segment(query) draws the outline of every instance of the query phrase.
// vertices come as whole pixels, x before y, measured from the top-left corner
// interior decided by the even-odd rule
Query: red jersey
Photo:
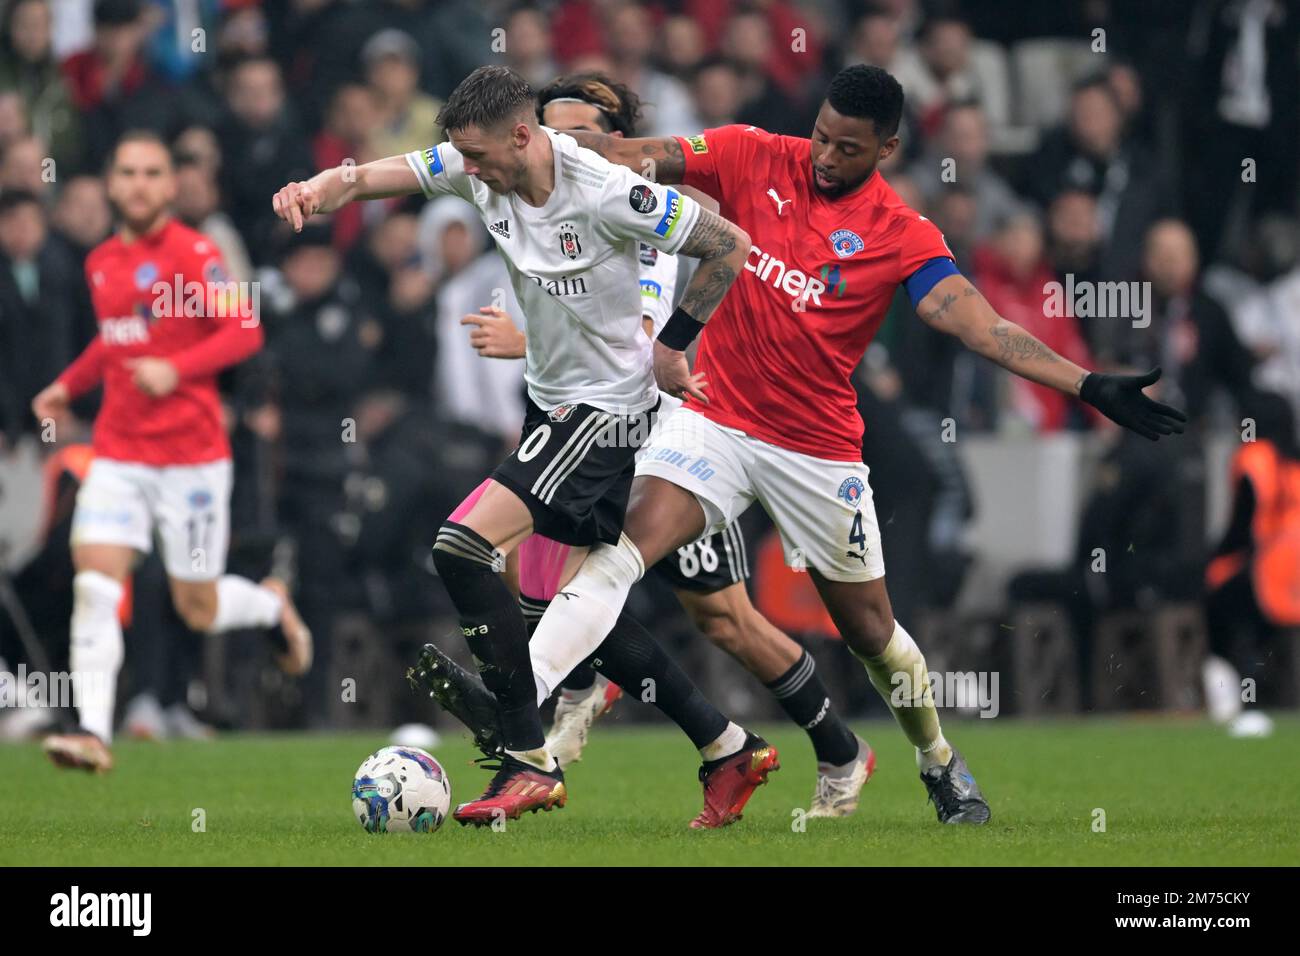
[[[863,426],[850,377],[883,320],[898,286],[929,259],[953,257],[938,228],[906,206],[877,172],[852,193],[836,198],[825,197],[812,182],[811,140],[771,134],[758,128],[733,125],[678,139],[686,156],[683,183],[717,198],[722,215],[745,230],[754,242],[744,269],[702,332],[694,370],[705,374],[710,404],[692,407],[713,421],[783,448],[829,460],[860,462]]]
[[[203,235],[172,219],[161,228],[129,243],[115,234],[88,254],[85,269],[100,333],[60,377],[74,399],[102,382],[105,396],[95,424],[93,444],[96,457],[154,465],[198,464],[231,456],[216,383],[216,373],[258,351],[263,341],[261,326],[246,318],[248,303],[226,276],[218,249]],[[167,358],[180,373],[177,388],[162,398],[149,397],[134,384],[127,360],[145,357]]]

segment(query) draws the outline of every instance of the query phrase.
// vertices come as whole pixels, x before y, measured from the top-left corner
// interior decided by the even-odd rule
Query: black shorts
[[[546,412],[529,399],[519,445],[490,476],[524,500],[534,520],[534,532],[567,545],[588,546],[600,542],[615,544],[619,540],[633,477],[636,451],[648,438],[656,408],[625,417],[584,404],[564,405]]]
[[[652,571],[674,588],[705,594],[716,592],[746,579],[749,575],[748,558],[743,537],[738,527],[733,524],[718,532],[678,549],[655,564]]]

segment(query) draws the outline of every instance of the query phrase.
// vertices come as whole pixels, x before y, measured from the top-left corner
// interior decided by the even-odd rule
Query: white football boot
[[[572,697],[568,691],[562,691],[557,701],[551,731],[546,740],[546,747],[558,762],[561,769],[581,759],[581,753],[586,744],[589,730],[595,719],[609,711],[615,702],[622,694],[621,688],[598,673],[592,687],[580,697]]]
[[[861,791],[874,772],[876,761],[875,753],[865,740],[857,738],[859,745],[858,755],[854,760],[841,766],[818,763],[816,788],[808,817],[843,817],[851,815],[857,808]]]

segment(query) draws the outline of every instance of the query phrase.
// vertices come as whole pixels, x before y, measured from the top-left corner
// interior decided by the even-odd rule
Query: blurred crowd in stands
[[[1300,400],[1300,10],[1286,0],[965,0],[556,0],[532,3],[469,0],[1,0],[0,15],[0,457],[42,437],[28,403],[96,334],[81,262],[114,225],[99,174],[114,139],[126,129],[155,128],[172,142],[182,184],[176,215],[214,240],[235,279],[258,281],[266,350],[225,377],[236,466],[234,568],[287,568],[321,645],[317,669],[287,710],[262,722],[320,725],[338,721],[332,702],[361,642],[332,636],[341,621],[359,619],[382,636],[418,642],[449,610],[426,560],[434,528],[515,441],[523,412],[518,365],[477,359],[459,319],[495,303],[522,321],[493,247],[474,210],[454,199],[360,202],[292,237],[273,214],[269,198],[283,184],[345,161],[364,162],[440,141],[439,104],[475,65],[504,62],[540,86],[564,71],[599,70],[632,87],[645,104],[642,134],[685,134],[733,122],[806,137],[829,77],[843,65],[867,61],[892,71],[907,94],[901,147],[881,169],[903,199],[941,226],[958,264],[998,311],[1085,367],[1163,369],[1162,397],[1193,417],[1186,440],[1153,445],[1116,433],[1072,399],[1006,375],[916,319],[902,296],[859,372],[867,445],[899,619],[952,603],[978,550],[961,537],[975,506],[955,445],[939,438],[948,419],[961,435],[1096,432],[1108,444],[1071,567],[1029,570],[1012,581],[1010,600],[1060,600],[1082,634],[1108,606],[1204,598],[1205,536],[1201,447],[1208,435],[1238,433],[1244,410],[1263,390],[1281,397],[1269,420],[1292,459]],[[138,702],[196,705],[190,678],[201,671],[199,641],[169,617],[164,599],[128,639]],[[70,605],[67,581],[46,557],[15,573],[19,595],[56,660]],[[1052,281],[1068,290],[1108,282],[1150,283],[1145,309],[1115,317],[1050,306]],[[51,494],[48,549],[66,548],[67,501]],[[1083,578],[1095,546],[1113,554],[1103,593]],[[650,588],[635,598],[642,613],[674,605]],[[12,663],[23,652],[0,624],[0,654]],[[243,703],[208,719],[247,722]],[[745,527],[756,542],[765,519],[753,513]],[[258,682],[226,676],[236,695]],[[93,419],[93,400],[77,409],[81,423]]]

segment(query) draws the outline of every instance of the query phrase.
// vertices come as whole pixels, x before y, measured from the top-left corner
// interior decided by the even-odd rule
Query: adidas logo
[[[509,219],[494,223],[489,226],[490,231],[505,238],[510,238],[509,225]]]

